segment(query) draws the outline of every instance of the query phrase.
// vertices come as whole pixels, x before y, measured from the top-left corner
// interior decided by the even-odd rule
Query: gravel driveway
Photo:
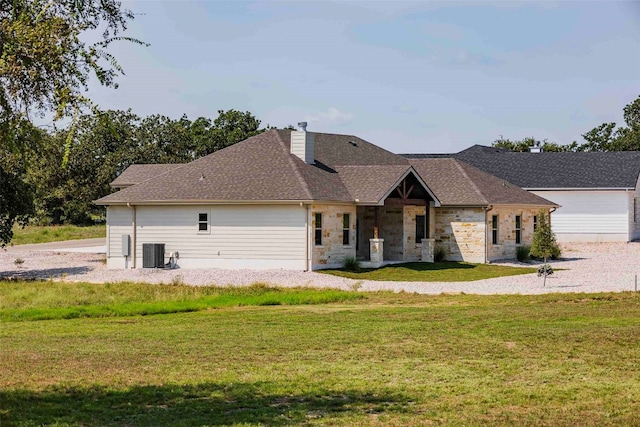
[[[314,272],[296,272],[280,270],[256,271],[243,270],[197,269],[154,270],[147,269],[127,270],[106,270],[104,254],[88,253],[84,250],[78,252],[77,247],[61,245],[57,248],[46,247],[43,251],[32,245],[24,249],[19,246],[0,251],[0,276],[31,278],[60,279],[68,281],[111,282],[129,281],[153,283],[182,283],[194,285],[246,285],[258,282],[286,287],[301,286],[358,289],[366,291],[385,290],[414,292],[428,294],[453,293],[488,294],[535,294],[559,292],[594,292],[634,290],[636,274],[640,274],[640,243],[585,243],[563,245],[563,259],[551,263],[557,271],[547,279],[547,285],[543,287],[542,279],[532,274],[458,283],[442,282],[401,282],[357,281]],[[505,262],[497,264],[515,266],[528,266],[515,262]],[[23,260],[23,264],[15,264],[17,259]]]

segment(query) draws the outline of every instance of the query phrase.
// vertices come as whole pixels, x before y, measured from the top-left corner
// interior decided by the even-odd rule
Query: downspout
[[[494,206],[490,205],[489,205],[484,208],[485,218],[485,264],[486,264],[490,263],[489,258],[489,241],[490,243],[489,234],[490,229],[488,226],[488,212],[492,210]]]
[[[127,202],[127,206],[132,210],[132,238],[131,236],[132,242],[132,254],[131,252],[132,260],[132,269],[136,269],[136,249],[137,245],[136,232],[137,227],[136,223],[137,217],[136,211],[136,207]]]
[[[549,227],[551,227],[551,214],[555,212],[557,209],[557,207],[552,207],[549,212]]]
[[[310,205],[306,204],[305,206],[306,226],[306,251],[305,257],[307,266],[306,271],[312,271],[312,254],[311,241],[312,243],[311,236],[311,216]]]

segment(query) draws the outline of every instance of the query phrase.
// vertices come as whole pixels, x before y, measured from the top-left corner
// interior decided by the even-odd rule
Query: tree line
[[[260,126],[261,122],[249,112],[233,110],[220,110],[214,120],[203,117],[192,120],[185,116],[175,120],[159,114],[141,118],[131,111],[112,110],[79,116],[70,126],[63,129],[51,131],[33,128],[34,142],[19,156],[4,155],[5,162],[12,157],[15,163],[12,170],[23,169],[19,180],[21,204],[27,207],[32,222],[44,225],[70,224],[85,225],[104,215],[104,208],[94,205],[93,201],[112,192],[109,184],[131,164],[184,163],[209,154],[264,131]]]
[[[581,135],[585,142],[580,144],[575,140],[571,143],[564,145],[546,140],[542,141],[544,151],[551,152],[598,152],[621,151],[640,151],[640,96],[623,108],[623,115],[626,126],[617,127],[615,122],[604,123]],[[518,152],[528,152],[530,147],[539,142],[533,137],[528,137],[521,140],[512,140],[501,137],[493,142],[493,146],[507,149]]]

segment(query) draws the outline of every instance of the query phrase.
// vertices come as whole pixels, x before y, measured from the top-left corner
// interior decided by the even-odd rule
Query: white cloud
[[[305,121],[313,123],[330,124],[339,125],[348,123],[352,121],[355,115],[348,113],[344,112],[334,107],[329,107],[326,112],[319,113],[314,115],[310,115],[306,116]]]

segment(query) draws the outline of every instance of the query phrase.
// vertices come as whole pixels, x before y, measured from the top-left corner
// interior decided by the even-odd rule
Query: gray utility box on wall
[[[143,268],[164,268],[164,260],[165,244],[157,243],[153,243],[149,244],[142,244],[143,254]]]

